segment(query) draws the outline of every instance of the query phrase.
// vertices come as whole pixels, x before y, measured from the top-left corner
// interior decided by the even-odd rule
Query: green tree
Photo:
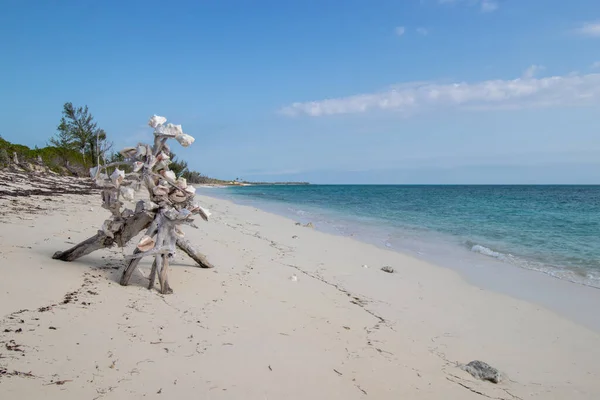
[[[54,137],[50,138],[49,145],[54,147],[59,155],[63,160],[64,163],[68,159],[68,154],[76,149],[76,145],[74,139],[69,131],[65,121],[61,120],[61,124],[57,127],[57,131]]]
[[[65,151],[76,149],[81,153],[83,164],[89,162],[93,163],[97,162],[102,155],[102,149],[106,150],[106,132],[98,127],[87,105],[83,107],[76,107],[70,102],[66,102],[63,107],[62,116],[55,136],[49,142],[54,146]]]
[[[10,164],[10,159],[7,150],[4,148],[0,148],[0,167],[4,167]]]

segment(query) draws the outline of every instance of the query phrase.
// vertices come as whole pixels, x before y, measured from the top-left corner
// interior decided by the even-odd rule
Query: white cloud
[[[423,36],[425,36],[429,34],[429,30],[425,28],[421,27],[420,27],[416,29],[416,31],[417,33]]]
[[[481,11],[484,12],[492,12],[498,9],[499,6],[497,2],[493,0],[482,0],[481,3]]]
[[[396,35],[400,36],[404,35],[405,31],[405,27],[401,26],[399,26],[395,28],[395,31]]]
[[[592,69],[599,69],[600,67],[600,61],[595,61],[597,62],[594,62],[591,66]]]
[[[510,80],[490,80],[472,83],[461,83],[445,84],[416,82],[399,85],[382,92],[361,94],[345,97],[306,102],[297,102],[281,109],[281,113],[289,116],[306,115],[314,117],[339,114],[353,114],[376,110],[385,110],[398,112],[406,115],[435,108],[454,108],[475,110],[490,109],[519,109],[535,107],[575,106],[600,103],[600,74],[571,74],[563,76],[556,76],[540,78],[529,77]]]
[[[537,74],[545,69],[545,67],[544,66],[536,65],[531,65],[530,67],[525,70],[522,77],[525,79],[530,79],[537,75]]]
[[[486,13],[496,11],[499,7],[498,0],[438,0],[438,3],[443,4],[457,4],[461,3],[466,4],[470,6],[478,6],[482,12]]]
[[[595,37],[600,37],[600,21],[596,21],[594,22],[589,22],[583,23],[580,27],[575,30],[576,33],[582,35],[582,36]]]

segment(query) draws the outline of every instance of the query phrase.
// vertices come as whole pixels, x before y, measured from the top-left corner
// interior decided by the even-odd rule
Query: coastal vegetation
[[[109,140],[109,134],[101,128],[91,113],[87,105],[80,107],[74,106],[70,101],[63,105],[62,114],[54,135],[49,138],[45,146],[31,148],[21,144],[13,143],[0,136],[0,168],[5,168],[14,165],[26,170],[47,169],[57,174],[77,176],[88,176],[90,168],[96,165],[122,161],[123,156],[114,149],[114,142]],[[308,184],[304,182],[280,182],[274,183],[245,181],[238,178],[234,180],[227,180],[210,177],[198,171],[190,169],[186,161],[172,154],[170,168],[179,177],[185,178],[189,183],[198,184],[221,185],[280,184]]]

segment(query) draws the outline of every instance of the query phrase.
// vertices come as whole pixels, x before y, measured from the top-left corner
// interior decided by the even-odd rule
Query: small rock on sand
[[[469,373],[474,377],[485,381],[489,381],[496,384],[500,382],[501,377],[499,371],[486,363],[478,360],[474,360],[465,365],[460,368]]]
[[[383,271],[389,273],[394,273],[394,269],[390,266],[385,266],[380,269]]]

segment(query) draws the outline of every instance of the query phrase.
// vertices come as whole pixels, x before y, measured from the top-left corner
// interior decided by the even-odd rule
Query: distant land
[[[61,175],[78,176],[83,177],[89,174],[89,169],[93,163],[91,157],[86,160],[82,160],[80,152],[73,149],[63,149],[53,146],[32,149],[27,146],[9,142],[0,136],[0,169],[12,166],[29,171],[42,171],[46,169]],[[308,185],[308,182],[256,182],[241,180],[226,180],[209,177],[195,171],[189,171],[186,162],[182,160],[176,160],[174,156],[174,161],[169,167],[177,173],[183,175],[189,183],[220,186],[279,185]],[[118,153],[113,153],[107,157],[109,161],[118,160]]]
[[[310,185],[310,183],[308,182],[292,182],[294,181],[288,182],[262,182],[242,181],[232,181],[227,183],[228,185],[239,186],[246,186],[253,185],[251,186],[264,185],[288,185],[292,186],[299,185]]]

